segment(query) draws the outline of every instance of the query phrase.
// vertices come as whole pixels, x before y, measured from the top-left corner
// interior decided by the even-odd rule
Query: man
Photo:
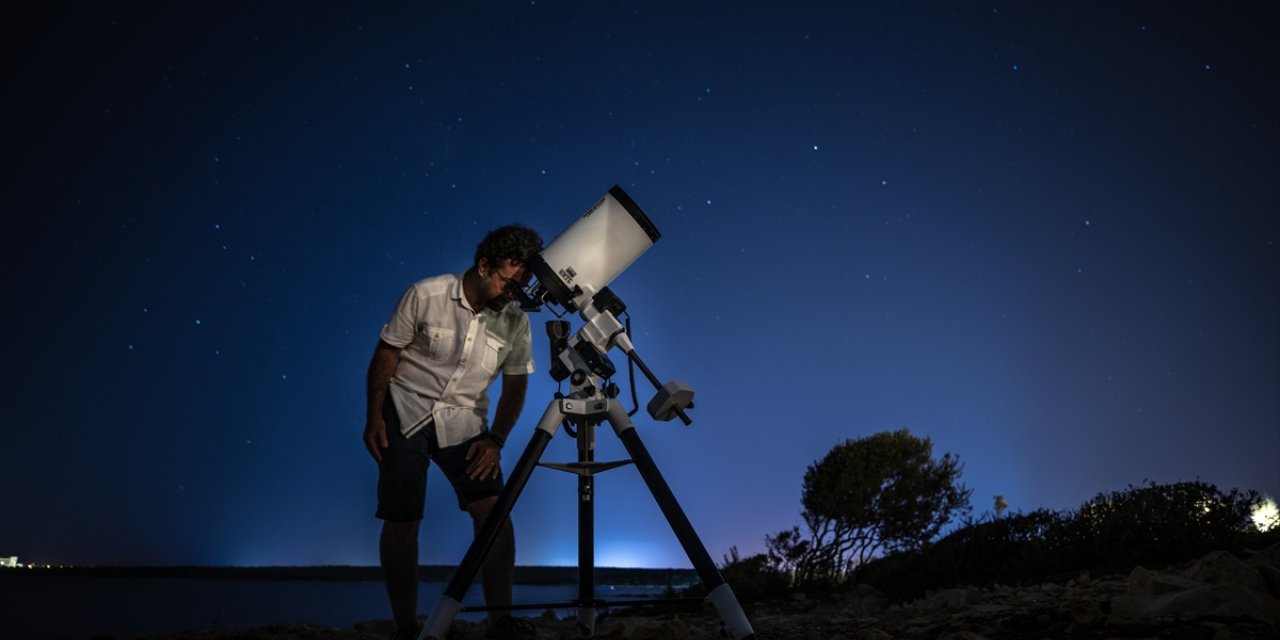
[[[524,262],[543,248],[537,232],[515,224],[489,232],[477,248],[473,265],[462,274],[448,274],[415,282],[404,294],[381,333],[368,370],[368,414],[363,438],[368,451],[379,464],[377,517],[383,520],[379,550],[391,607],[397,628],[392,640],[416,638],[419,628],[416,620],[418,533],[424,507],[427,467],[434,460],[453,486],[460,508],[470,515],[477,533],[502,490],[501,450],[522,409],[529,374],[534,369],[528,316],[514,302],[518,290],[531,280]],[[514,568],[514,533],[507,522],[487,557],[482,570],[483,590],[488,606],[511,605]],[[530,624],[507,616],[491,616],[487,639],[534,637]],[[492,424],[488,424],[487,389],[501,371],[502,385]]]

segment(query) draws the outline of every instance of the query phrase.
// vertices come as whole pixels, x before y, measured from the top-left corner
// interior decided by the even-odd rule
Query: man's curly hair
[[[543,247],[542,240],[534,230],[519,224],[513,224],[491,230],[478,245],[475,253],[474,266],[478,267],[482,257],[495,269],[505,258],[515,265],[523,264],[531,256],[541,251]]]

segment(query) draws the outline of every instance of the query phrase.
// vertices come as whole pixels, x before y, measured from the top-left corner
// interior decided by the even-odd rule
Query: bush
[[[802,501],[808,540],[801,541],[799,531],[784,532],[770,540],[771,550],[781,550],[775,560],[791,568],[798,583],[833,581],[840,582],[878,552],[917,549],[931,542],[957,514],[968,513],[970,491],[957,481],[962,470],[959,459],[948,452],[938,459],[933,458],[931,439],[915,437],[905,429],[838,443],[823,459],[809,466],[804,477]]]
[[[731,547],[729,555],[725,556],[721,571],[722,575],[729,584],[740,601],[753,601],[765,599],[786,592],[789,582],[789,577],[774,565],[765,554],[757,554],[740,559],[737,547]]]
[[[1243,493],[1235,489],[1225,493],[1213,485],[1197,481],[1160,485],[1153,483],[1112,493],[1101,493],[1074,512],[1063,534],[1079,554],[1078,563],[1089,568],[1104,570],[1120,569],[1140,565],[1159,565],[1183,560],[1219,548],[1234,546],[1251,523],[1250,514],[1259,497],[1254,491]]]
[[[931,589],[960,585],[1019,584],[1091,572],[1124,572],[1137,565],[1160,566],[1188,561],[1215,549],[1237,550],[1256,539],[1249,516],[1258,499],[1256,492],[1223,491],[1203,482],[1182,482],[1164,485],[1151,484],[1099,495],[1072,512],[1041,510],[966,524],[927,548],[915,552],[895,553],[868,563],[860,577],[899,599],[916,597]]]
[[[756,554],[742,559],[736,546],[730,548],[729,554],[725,556],[719,569],[722,576],[730,586],[739,602],[744,604],[772,598],[787,592],[790,580],[789,576],[774,565],[766,554]],[[685,588],[669,592],[666,597],[703,598],[709,593],[705,583],[700,581]],[[696,611],[700,607],[690,606],[687,611]]]

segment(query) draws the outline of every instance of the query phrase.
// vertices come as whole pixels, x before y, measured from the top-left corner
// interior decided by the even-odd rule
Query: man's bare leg
[[[486,604],[491,607],[511,606],[514,578],[515,547],[513,528],[509,519],[500,530],[482,565],[482,580]],[[477,535],[496,502],[496,496],[477,501],[467,505],[466,509],[473,518],[474,531]],[[490,618],[494,620],[510,614],[508,611],[490,613]]]
[[[380,541],[380,556],[387,591],[395,623],[398,629],[417,625],[416,616],[418,541],[419,521],[405,522],[384,521]]]

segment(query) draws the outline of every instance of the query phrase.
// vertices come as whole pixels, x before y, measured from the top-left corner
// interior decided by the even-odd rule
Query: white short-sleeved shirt
[[[401,350],[389,391],[397,409],[403,435],[411,436],[433,417],[439,447],[459,444],[487,429],[489,400],[487,390],[499,373],[528,374],[534,372],[529,319],[515,302],[496,312],[486,308],[478,312],[472,309],[462,292],[462,274],[447,274],[422,280],[411,285],[400,300],[380,335],[383,341]]]

